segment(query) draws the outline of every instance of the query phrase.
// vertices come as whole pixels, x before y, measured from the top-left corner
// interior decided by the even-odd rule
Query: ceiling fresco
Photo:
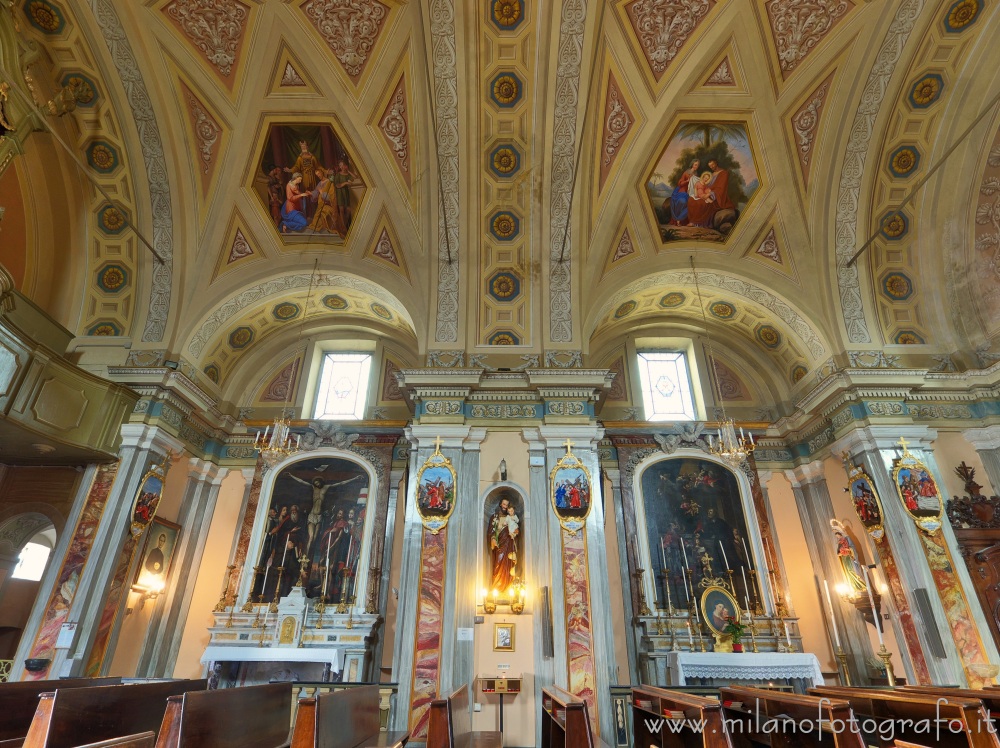
[[[295,322],[350,319],[350,325],[405,339],[406,357],[481,355],[575,356],[639,323],[696,327],[689,258],[706,277],[706,310],[741,352],[727,363],[738,391],[756,397],[744,374],[762,356],[786,383],[808,381],[833,358],[887,350],[905,365],[920,367],[946,355],[968,363],[1000,333],[1000,281],[996,273],[1000,119],[978,128],[909,206],[895,210],[1000,84],[979,71],[1000,70],[1000,7],[977,0],[931,3],[926,0],[564,0],[560,3],[441,0],[23,0],[14,16],[45,58],[33,67],[40,102],[72,83],[76,109],[57,119],[110,201],[92,190],[66,207],[87,224],[78,238],[89,282],[82,298],[58,320],[80,335],[119,338],[132,361],[181,355],[225,394],[239,363],[291,335]],[[306,309],[303,298],[313,266],[326,280]],[[877,241],[855,266],[846,262],[870,233]],[[950,297],[949,309],[971,310],[961,321],[932,311]],[[6,180],[20,189],[17,205],[34,202],[25,180]],[[156,262],[128,224],[132,222],[163,258]],[[28,216],[24,236],[29,237],[45,216]]]

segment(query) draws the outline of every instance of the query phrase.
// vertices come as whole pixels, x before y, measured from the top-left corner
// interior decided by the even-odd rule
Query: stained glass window
[[[360,419],[364,416],[371,364],[371,355],[362,353],[325,353],[323,360],[317,395],[314,419]]]
[[[637,355],[642,386],[646,421],[683,420],[695,420],[696,416],[688,367],[685,353],[674,351],[641,351]]]

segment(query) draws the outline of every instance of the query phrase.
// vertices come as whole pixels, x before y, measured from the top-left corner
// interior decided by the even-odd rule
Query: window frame
[[[642,398],[644,420],[648,422],[694,422],[699,420],[699,400],[694,381],[694,373],[692,363],[692,350],[671,346],[658,347],[644,346],[637,347],[635,351],[640,390]],[[649,373],[650,360],[645,357],[649,354],[658,355],[677,355],[683,364],[685,382],[678,382],[678,386],[687,385],[686,396],[682,394],[682,407],[686,407],[689,413],[656,414],[652,390],[654,386]]]
[[[356,350],[325,349],[318,351],[319,364],[313,394],[311,400],[311,411],[313,420],[347,421],[364,420],[365,412],[369,405],[369,399],[372,382],[372,374],[376,357],[374,351]],[[329,389],[326,389],[327,398],[323,404],[324,412],[320,412],[321,399],[324,393],[324,376],[331,359],[347,356],[363,357],[366,361],[362,365],[362,371],[355,384],[357,391],[356,402],[353,415],[344,413],[330,414],[325,409],[330,402]],[[332,374],[329,388],[333,387]]]

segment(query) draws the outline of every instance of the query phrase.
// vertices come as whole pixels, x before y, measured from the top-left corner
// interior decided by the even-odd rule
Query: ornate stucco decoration
[[[767,5],[767,12],[778,55],[782,76],[786,78],[813,50],[833,28],[855,6],[847,0],[772,0]]]
[[[388,16],[388,7],[377,0],[311,0],[301,7],[306,16],[315,27],[350,77],[355,80],[361,75]]]
[[[238,47],[244,32],[244,25],[249,15],[247,7],[234,0],[176,0],[165,7],[165,11],[189,40],[224,77],[230,76],[236,57]]]

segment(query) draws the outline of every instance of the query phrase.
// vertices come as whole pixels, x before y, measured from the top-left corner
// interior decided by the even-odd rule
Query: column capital
[[[993,425],[988,427],[967,429],[961,433],[977,452],[983,450],[987,450],[1000,449],[1000,425]]]
[[[605,431],[602,427],[591,425],[570,426],[572,425],[544,425],[538,428],[538,435],[547,448],[564,448],[567,439],[573,442],[574,447],[596,451],[599,442],[604,436]]]
[[[536,427],[522,428],[522,437],[528,445],[529,452],[534,451],[543,452],[545,448],[545,444],[540,432],[539,428]]]
[[[785,472],[794,488],[802,485],[825,481],[825,474],[822,461],[816,459],[816,461],[798,466]]]
[[[830,445],[829,449],[833,455],[838,456],[845,452],[854,457],[866,451],[891,450],[898,449],[899,438],[905,437],[910,445],[917,449],[928,449],[937,436],[937,430],[923,425],[868,425],[847,432]]]
[[[221,484],[229,472],[230,468],[226,467],[221,467],[212,462],[196,457],[191,457],[188,461],[188,476],[200,482],[204,482],[216,485]]]
[[[160,427],[139,423],[126,423],[121,426],[122,448],[130,448],[151,451],[156,451],[164,454],[171,452],[181,455],[186,451],[185,444]]]
[[[464,449],[466,441],[471,437],[472,427],[467,425],[449,424],[436,424],[415,424],[408,427],[405,431],[405,435],[412,448],[416,449],[433,447],[440,436],[442,448],[459,449]],[[476,429],[482,432],[478,442],[485,438],[485,429]]]
[[[765,491],[767,490],[767,484],[773,476],[775,471],[768,469],[758,469],[757,471],[758,479],[762,489]]]

